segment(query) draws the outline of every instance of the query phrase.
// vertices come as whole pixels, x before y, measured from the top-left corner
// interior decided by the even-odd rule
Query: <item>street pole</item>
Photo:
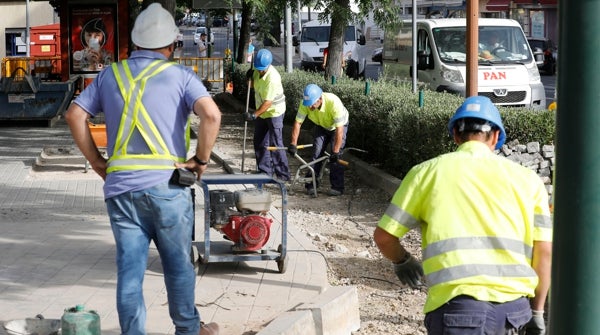
[[[286,2],[285,9],[285,31],[284,35],[285,41],[284,47],[285,57],[285,72],[289,73],[293,72],[293,64],[292,60],[293,56],[292,47],[292,11],[289,2]]]
[[[600,95],[600,77],[595,75],[596,59],[592,56],[600,47],[600,22],[596,14],[600,12],[600,0],[570,0],[559,2],[559,36],[560,56],[558,60],[558,106],[557,113],[555,186],[554,207],[554,234],[549,334],[597,334],[600,326],[600,289],[597,284],[600,273],[600,150],[597,133],[600,126],[600,114],[598,110],[598,99]]]
[[[413,47],[412,52],[412,74],[411,72],[413,93],[417,93],[417,77],[418,73],[417,68],[417,0],[412,0],[412,43]]]
[[[467,25],[466,29],[467,51],[466,82],[466,87],[465,96],[468,97],[478,95],[478,28],[479,6],[478,1],[467,1]]]

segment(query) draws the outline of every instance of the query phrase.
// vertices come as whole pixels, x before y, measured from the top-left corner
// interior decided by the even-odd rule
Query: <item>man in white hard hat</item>
[[[196,274],[189,257],[194,221],[193,203],[190,187],[206,169],[220,126],[220,111],[199,79],[191,69],[166,61],[173,53],[179,31],[170,13],[154,2],[140,13],[135,22],[130,38],[137,48],[129,59],[113,64],[99,74],[74,102],[66,113],[66,119],[76,143],[94,170],[105,180],[104,196],[116,244],[117,282],[117,306],[122,334],[146,335],[146,310],[143,295],[143,280],[147,264],[149,243],[153,241],[160,255],[168,298],[169,312],[177,335],[203,335],[218,334],[219,328],[216,323],[202,324],[194,302]],[[101,154],[92,139],[87,123],[89,117],[105,113],[108,161]],[[190,110],[201,119],[198,130],[197,145],[193,157],[187,158],[190,129],[189,124]]]

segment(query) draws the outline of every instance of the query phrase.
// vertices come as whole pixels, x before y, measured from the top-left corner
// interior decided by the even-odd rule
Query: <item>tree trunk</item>
[[[345,31],[348,24],[344,11],[349,11],[349,0],[335,0],[335,7],[331,15],[331,26],[329,39],[327,63],[325,70],[325,76],[328,81],[332,76],[341,77],[343,69],[342,65],[344,57],[343,50],[345,38]]]
[[[242,23],[240,29],[240,35],[238,43],[238,50],[236,62],[239,64],[242,64],[246,62],[249,42],[251,22],[253,10],[252,4],[247,1],[242,1],[242,11],[241,15],[242,19]]]

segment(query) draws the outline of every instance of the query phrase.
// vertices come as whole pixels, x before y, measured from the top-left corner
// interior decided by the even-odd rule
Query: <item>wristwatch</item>
[[[195,155],[194,154],[193,159],[198,165],[207,165],[208,163],[209,162],[200,159]]]

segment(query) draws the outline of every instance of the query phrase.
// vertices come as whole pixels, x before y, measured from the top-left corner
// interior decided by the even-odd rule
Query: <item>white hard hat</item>
[[[168,46],[174,42],[177,37],[179,30],[175,23],[172,15],[158,3],[152,3],[138,15],[135,21],[133,29],[131,34],[132,42],[139,47],[149,49],[156,49]]]

